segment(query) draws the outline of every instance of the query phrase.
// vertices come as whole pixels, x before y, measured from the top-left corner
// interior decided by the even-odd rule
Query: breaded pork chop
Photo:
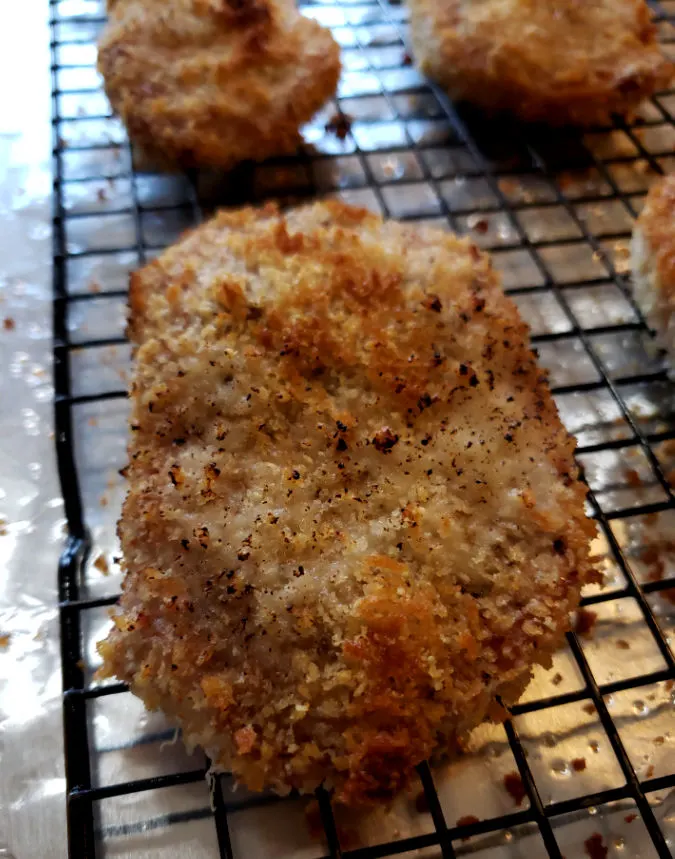
[[[671,358],[675,356],[675,174],[664,177],[651,187],[640,215],[634,226],[631,247],[632,280],[636,299],[651,325],[657,333],[660,344],[670,351]]]
[[[470,101],[491,111],[509,111],[528,121],[542,121],[552,124],[589,124],[606,122],[612,113],[626,114],[672,78],[673,68],[660,51],[645,0],[408,0],[411,13],[411,35],[415,56],[425,73],[445,87],[453,98]]]
[[[564,635],[582,583],[592,577],[588,546],[595,527],[584,515],[584,491],[573,460],[574,443],[562,427],[545,379],[528,345],[528,329],[501,288],[489,259],[470,242],[434,229],[390,222],[339,203],[322,203],[281,214],[274,208],[222,212],[132,277],[130,333],[137,346],[132,396],[129,490],[119,527],[127,574],[114,628],[100,648],[106,673],[124,679],[149,708],[161,708],[182,727],[185,742],[203,746],[218,769],[232,770],[249,788],[310,791],[322,782],[335,788],[339,800],[354,805],[390,796],[404,784],[418,761],[448,750],[471,728],[519,697],[534,663],[546,663]]]
[[[115,0],[109,3],[109,20],[100,41],[98,64],[110,102],[127,126],[131,138],[146,154],[165,165],[230,167],[243,160],[258,160],[295,151],[300,141],[299,130],[336,90],[340,70],[339,47],[328,30],[299,14],[292,0]]]

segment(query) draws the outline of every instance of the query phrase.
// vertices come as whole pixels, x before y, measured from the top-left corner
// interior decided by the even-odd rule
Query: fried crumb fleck
[[[551,680],[552,684],[556,686],[560,685],[564,679],[562,674],[558,671],[552,678]]]
[[[343,140],[346,138],[351,128],[352,118],[347,114],[336,112],[325,125],[325,130],[334,134],[338,139]]]
[[[0,649],[4,650],[9,647],[11,637],[10,634],[4,633],[6,634],[0,634]]]
[[[632,823],[639,816],[635,813],[630,813],[632,814],[629,814],[624,817],[624,821],[628,824]]]
[[[505,775],[503,781],[504,787],[513,799],[517,806],[521,805],[526,796],[525,786],[519,773],[515,772],[510,773]]]
[[[642,479],[636,469],[627,469],[625,473],[626,479],[629,485],[635,487],[639,487],[643,485]]]
[[[456,822],[456,826],[461,827],[469,826],[480,822],[479,818],[473,815],[467,815],[460,817]],[[462,837],[462,841],[468,841],[470,836]]]
[[[617,648],[622,650],[626,650],[630,649],[630,645],[629,642],[624,639],[618,639],[616,642],[616,646]]]
[[[575,772],[581,772],[585,770],[587,766],[586,758],[581,757],[579,758],[574,758],[571,762],[572,767]]]
[[[575,628],[575,632],[579,635],[587,637],[591,637],[598,616],[596,612],[584,608],[580,608],[577,613]]]
[[[481,235],[485,235],[489,229],[489,221],[486,217],[470,216],[467,222],[470,229]]]
[[[15,320],[11,317],[5,317],[3,321],[3,326],[6,331],[11,331],[15,329],[16,325]]]
[[[93,562],[93,566],[98,570],[104,575],[109,575],[109,565],[106,556],[102,553],[100,553]]]
[[[595,833],[585,840],[584,845],[587,855],[592,859],[607,859],[608,853],[608,849],[604,843],[603,836],[599,833]]]

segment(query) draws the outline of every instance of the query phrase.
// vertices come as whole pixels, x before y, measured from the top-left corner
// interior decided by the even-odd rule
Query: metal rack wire
[[[425,764],[418,770],[431,824],[428,832],[357,848],[343,845],[327,793],[318,793],[326,856],[369,859],[433,847],[445,859],[481,849],[481,838],[527,825],[538,833],[548,856],[561,858],[559,827],[566,816],[631,800],[656,856],[672,856],[660,793],[675,789],[675,766],[645,772],[611,707],[613,695],[655,688],[669,692],[675,678],[675,659],[668,639],[670,615],[655,612],[655,600],[675,595],[675,577],[667,566],[645,574],[645,546],[631,547],[627,533],[660,517],[675,525],[675,407],[663,363],[654,356],[645,322],[632,297],[625,264],[625,244],[649,181],[672,166],[675,143],[675,90],[658,94],[635,121],[575,133],[491,123],[456,105],[418,75],[405,51],[405,9],[386,0],[314,2],[303,11],[332,27],[342,46],[345,69],[337,98],[306,131],[307,148],[299,157],[241,168],[226,179],[197,175],[191,183],[171,178],[168,196],[133,165],[133,155],[119,125],[111,118],[94,69],[96,36],[104,20],[99,0],[50,0],[52,45],[54,200],[54,356],[56,445],[68,527],[67,544],[59,564],[69,847],[70,857],[104,856],[96,806],[111,798],[202,782],[204,767],[99,785],[88,707],[98,700],[127,693],[123,685],[92,683],[84,637],[88,616],[115,603],[116,594],[92,595],[85,582],[92,547],[91,506],[81,486],[82,469],[76,446],[81,407],[124,399],[124,388],[87,370],[87,383],[81,385],[82,355],[125,343],[119,331],[89,337],[71,323],[80,310],[104,301],[124,303],[125,290],[119,271],[142,263],[214,205],[257,201],[271,195],[295,200],[319,191],[366,204],[388,216],[432,221],[466,232],[492,251],[508,290],[534,328],[533,340],[552,373],[552,386],[563,415],[580,437],[579,457],[589,479],[589,511],[598,523],[615,578],[582,601],[594,611],[630,602],[654,652],[647,668],[604,680],[584,639],[571,632],[568,649],[581,679],[577,688],[527,700],[514,707],[504,730],[528,801],[525,809],[453,823],[437,790],[434,771]],[[617,786],[556,800],[544,795],[519,727],[522,717],[578,703],[593,708],[621,772]],[[231,814],[259,803],[284,803],[272,797],[231,796],[220,778],[213,793],[213,807],[166,813],[160,825],[212,816],[221,857],[240,859],[230,835]],[[675,48],[675,2],[664,0],[653,7],[667,51]],[[94,287],[77,287],[75,271],[83,263],[86,270],[107,272]],[[343,137],[326,130],[335,111],[351,130]]]

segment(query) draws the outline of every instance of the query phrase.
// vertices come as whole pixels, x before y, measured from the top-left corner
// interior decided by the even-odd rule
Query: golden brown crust
[[[612,113],[628,114],[647,96],[668,84],[673,75],[673,68],[660,51],[645,0],[505,0],[410,0],[412,41],[416,58],[427,75],[439,81],[454,98],[470,101],[492,111],[509,111],[528,121],[542,121],[552,124],[594,124],[608,121]]]
[[[109,21],[99,44],[99,66],[111,104],[127,126],[131,139],[148,155],[166,165],[230,167],[245,159],[261,160],[269,156],[295,152],[300,141],[299,130],[335,91],[340,72],[339,49],[329,31],[299,14],[288,0],[129,0],[118,0],[109,6]]]
[[[675,175],[669,175],[652,185],[640,215],[635,224],[631,246],[633,281],[637,299],[653,328],[657,331],[661,344],[671,351],[675,345]]]
[[[119,527],[127,574],[113,632],[100,647],[107,673],[125,679],[149,707],[161,707],[181,725],[187,743],[203,745],[219,769],[231,769],[248,787],[309,791],[324,781],[345,803],[358,804],[394,795],[422,759],[449,751],[470,728],[518,698],[535,662],[545,663],[563,638],[582,583],[593,576],[587,544],[595,529],[583,512],[585,491],[573,461],[573,442],[562,427],[542,373],[527,343],[528,331],[485,256],[468,241],[432,229],[384,221],[360,209],[325,202],[280,215],[274,207],[221,213],[133,276],[131,332],[136,348],[128,495]]]

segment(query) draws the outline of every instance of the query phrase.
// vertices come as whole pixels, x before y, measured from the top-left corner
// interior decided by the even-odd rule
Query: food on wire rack
[[[612,113],[625,114],[635,109],[643,99],[669,83],[674,68],[661,53],[645,0],[485,0],[479,3],[468,0],[409,0],[411,15],[411,33],[415,56],[425,73],[445,87],[453,98],[471,101],[491,111],[509,111],[526,120],[560,124],[591,124],[606,122]]]
[[[634,226],[631,247],[632,276],[635,298],[646,316],[649,323],[656,331],[660,345],[672,352],[675,347],[675,173],[660,180],[650,189],[641,213]]]
[[[240,161],[293,153],[300,142],[299,130],[335,91],[340,73],[339,47],[328,30],[299,14],[291,0],[117,0],[109,3],[109,21],[100,41],[98,65],[112,106],[126,124],[131,139],[147,157],[164,166],[216,166],[228,168]]]
[[[585,488],[577,478],[572,439],[563,429],[543,373],[528,345],[528,329],[503,291],[490,260],[469,241],[425,226],[400,224],[339,203],[319,203],[280,214],[275,207],[219,213],[132,277],[130,335],[136,346],[128,493],[119,527],[127,576],[111,634],[100,646],[104,676],[119,676],[151,708],[161,708],[181,726],[186,743],[203,745],[217,769],[226,769],[251,788],[308,791],[324,782],[344,804],[366,803],[394,795],[421,760],[450,750],[468,730],[520,696],[534,663],[546,664],[563,637],[583,583],[594,578],[588,547],[596,528],[584,515]]]

